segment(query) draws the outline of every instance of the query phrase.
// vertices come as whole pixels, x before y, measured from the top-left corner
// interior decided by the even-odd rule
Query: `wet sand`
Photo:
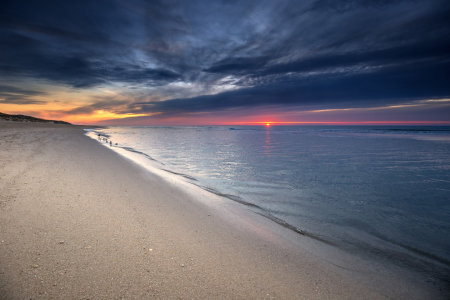
[[[0,129],[0,299],[7,299],[391,299],[426,299],[431,296],[430,291],[412,288],[409,284],[392,282],[392,286],[380,288],[362,281],[348,271],[328,263],[301,245],[309,239],[253,213],[238,203],[225,203],[219,196],[205,192],[197,195],[186,191],[182,185],[168,181],[110,150],[84,135],[83,127],[54,124],[24,123],[1,121]]]

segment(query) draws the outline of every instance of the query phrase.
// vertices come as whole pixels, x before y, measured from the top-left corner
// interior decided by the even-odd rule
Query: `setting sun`
[[[266,126],[270,126],[270,123],[266,123]]]

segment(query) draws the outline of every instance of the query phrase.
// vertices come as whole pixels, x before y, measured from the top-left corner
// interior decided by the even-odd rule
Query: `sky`
[[[264,1],[204,0],[174,1],[114,0],[39,0],[1,0],[0,5],[0,112],[66,121],[77,124],[124,125],[203,125],[272,123],[287,124],[450,124],[450,0],[291,0]]]

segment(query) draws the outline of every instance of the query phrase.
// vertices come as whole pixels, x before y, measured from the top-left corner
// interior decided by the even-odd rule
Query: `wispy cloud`
[[[30,90],[24,89],[18,87],[7,85],[0,85],[0,103],[4,103],[24,105],[31,104],[45,104],[45,102],[40,100],[33,99],[33,96],[39,96],[47,94],[41,91]]]
[[[76,91],[103,91],[109,95],[65,110],[66,115],[83,115],[102,110],[117,114],[156,114],[160,117],[276,106],[295,107],[317,105],[323,110],[368,107],[401,106],[413,101],[450,98],[450,2],[443,0],[374,0],[322,0],[261,2],[256,0],[238,1],[209,1],[203,0],[184,2],[164,1],[119,0],[79,1],[19,1],[7,0],[0,3],[0,78],[19,81],[33,81],[36,85],[43,84],[67,87]],[[35,97],[45,92],[14,86],[18,89],[14,93],[5,86],[0,91],[0,103],[31,104],[41,103]]]

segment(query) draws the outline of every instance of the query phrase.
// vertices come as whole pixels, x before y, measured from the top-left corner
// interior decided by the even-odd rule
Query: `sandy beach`
[[[330,264],[300,245],[308,239],[267,219],[253,214],[239,204],[225,204],[219,196],[205,192],[201,201],[181,186],[166,180],[123,157],[84,135],[83,127],[70,125],[25,123],[1,121],[0,129],[0,299],[394,299],[427,299],[444,296],[406,282],[383,282],[384,286],[359,280],[355,274],[341,267]]]

